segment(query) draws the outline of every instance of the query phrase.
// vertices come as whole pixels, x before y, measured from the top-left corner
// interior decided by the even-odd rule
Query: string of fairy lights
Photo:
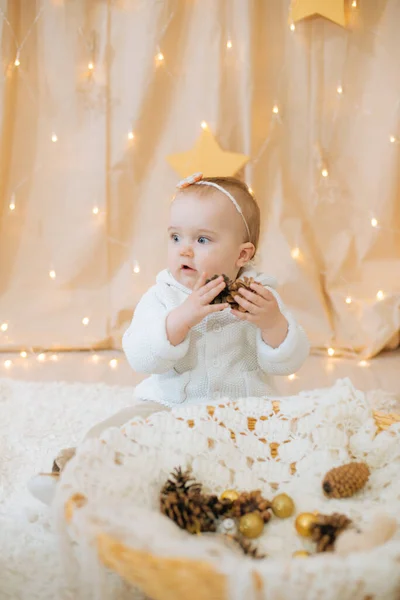
[[[23,72],[24,66],[23,50],[33,30],[42,16],[45,8],[45,3],[39,9],[32,23],[22,40],[19,42],[10,22],[0,7],[0,16],[6,24],[9,30],[15,46],[15,53],[5,72],[5,77],[17,76]],[[271,120],[267,136],[264,140],[257,152],[248,163],[253,169],[259,162],[272,140],[277,128],[283,123],[280,105],[278,101],[271,108]],[[86,77],[88,82],[95,83],[96,67],[96,34],[86,37],[82,30],[78,30],[84,40],[87,52]],[[315,162],[324,190],[329,192],[332,186],[329,162],[319,147],[316,151]],[[24,360],[32,356],[40,363],[49,362],[56,362],[60,359],[58,353],[43,351],[38,352],[31,348],[22,350],[19,355]],[[168,69],[168,60],[161,47],[157,44],[154,59],[155,69]],[[14,188],[10,194],[9,213],[14,214],[18,212],[17,191],[29,178],[25,177]],[[290,251],[291,258],[299,264],[306,259],[306,253],[296,239]],[[369,224],[374,230],[389,231],[396,234],[400,232],[388,227],[375,216],[368,213]],[[364,303],[366,299],[358,299],[349,293],[343,295],[343,301],[347,306]],[[105,209],[94,203],[91,208],[92,218],[98,218],[105,214]],[[125,143],[132,144],[136,142],[135,130],[127,127]],[[391,294],[386,290],[377,288],[375,297],[378,302],[385,300]],[[171,11],[160,33],[160,39],[162,39],[174,17],[175,13]],[[140,263],[136,260],[130,258],[130,270],[135,275],[140,273]],[[4,336],[8,336],[10,325],[9,321],[5,320],[0,323],[0,333]],[[226,42],[226,52],[235,52],[235,42],[230,34]],[[328,344],[326,349],[327,357],[338,356],[338,351],[332,344]],[[121,245],[129,250],[130,245],[106,235],[108,243]],[[59,135],[54,128],[49,134],[49,140],[54,144],[59,143]],[[394,145],[400,143],[398,136],[393,132],[388,133],[388,142]],[[56,268],[52,265],[48,272],[48,277],[55,282],[58,276]],[[346,94],[342,83],[338,83],[335,91],[339,98]],[[83,327],[88,327],[90,323],[90,315],[81,315],[81,322]],[[100,361],[99,354],[91,348],[91,359],[94,364]],[[112,358],[109,362],[110,369],[116,369],[118,365],[118,358]],[[13,361],[9,358],[3,362],[6,369],[12,369]],[[296,36],[296,23],[289,23],[290,32]],[[201,129],[207,129],[210,125],[204,119],[200,124]],[[353,0],[351,4],[352,9],[358,10],[358,0]],[[361,359],[358,364],[362,367],[368,366],[369,362]],[[292,374],[288,378],[293,381],[297,376]],[[253,189],[249,185],[249,190],[254,193]],[[38,170],[38,166],[30,177]],[[354,349],[354,356],[358,355]],[[348,284],[343,278],[343,283]]]

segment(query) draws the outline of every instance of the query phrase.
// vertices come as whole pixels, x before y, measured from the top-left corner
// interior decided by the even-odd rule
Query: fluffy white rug
[[[56,600],[71,599],[71,595],[62,585],[62,573],[57,559],[58,551],[56,539],[51,526],[49,509],[31,497],[26,486],[27,482],[37,471],[49,471],[54,457],[61,448],[76,445],[91,426],[124,407],[132,404],[133,388],[110,386],[98,384],[32,383],[0,379],[0,600]],[[377,392],[373,401],[376,407],[393,410],[398,399],[388,394]]]
[[[32,383],[0,379],[0,600],[59,600],[70,597],[67,590],[62,588],[62,577],[57,557],[58,550],[55,536],[51,526],[49,509],[30,496],[26,486],[27,481],[38,471],[49,471],[54,457],[61,448],[76,445],[91,426],[122,408],[132,404],[133,388],[108,386],[100,384]]]

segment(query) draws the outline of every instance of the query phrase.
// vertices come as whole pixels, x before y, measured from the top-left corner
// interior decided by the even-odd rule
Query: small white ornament
[[[217,529],[219,534],[220,533],[224,534],[235,535],[237,532],[237,527],[235,521],[231,518],[226,518],[220,522]]]

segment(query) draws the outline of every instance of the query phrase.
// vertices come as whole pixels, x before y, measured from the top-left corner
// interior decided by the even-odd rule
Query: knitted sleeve
[[[257,336],[256,340],[257,346],[257,354],[259,366],[264,372],[277,375],[289,375],[296,372],[303,364],[309,354],[309,341],[302,327],[296,321],[284,305],[279,295],[273,288],[266,287],[276,297],[281,312],[288,321],[288,332],[286,337],[279,347],[273,348],[263,341],[260,328],[257,331]]]
[[[190,333],[181,344],[174,346],[168,341],[166,330],[166,318],[170,311],[165,307],[158,296],[155,285],[146,292],[137,305],[131,324],[123,336],[122,345],[127,359],[131,367],[138,373],[155,374],[165,373],[173,368],[175,364],[185,356],[189,349]]]

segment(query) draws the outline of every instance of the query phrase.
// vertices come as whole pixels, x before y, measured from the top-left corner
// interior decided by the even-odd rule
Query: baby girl
[[[261,397],[277,395],[273,380],[273,375],[289,375],[299,369],[309,354],[309,344],[305,333],[285,307],[276,291],[274,279],[252,269],[251,262],[257,250],[260,230],[260,210],[246,184],[231,177],[205,178],[198,174],[180,182],[171,206],[169,222],[168,268],[157,275],[156,284],[147,291],[137,305],[131,324],[123,337],[123,346],[128,362],[135,371],[151,375],[136,387],[134,396],[139,402],[94,427],[86,437],[97,436],[107,427],[119,426],[135,416],[145,417],[158,410],[165,410],[181,404],[210,403],[221,398]],[[245,276],[254,280],[249,289],[241,287],[234,300],[242,310],[231,309],[229,303],[212,303],[226,286],[223,274],[232,281]],[[34,478],[30,490],[41,499],[50,495],[40,489],[40,478]],[[74,451],[61,454],[57,463],[60,469]]]
[[[274,288],[276,282],[270,277],[257,273],[248,266],[257,249],[260,229],[260,213],[258,205],[246,185],[234,178],[206,178],[196,175],[178,184],[177,193],[171,205],[169,225],[168,268],[159,274],[155,285],[143,297],[137,307],[131,324],[123,338],[123,346],[127,359],[134,370],[152,375],[136,388],[135,397],[170,406],[185,403],[203,403],[219,397],[234,399],[247,396],[257,397],[275,394],[272,375],[289,375],[299,369],[310,351],[306,335],[286,309]],[[255,278],[250,290],[241,288],[234,300],[247,311],[230,310],[228,304],[210,304],[225,286],[222,273],[232,280],[245,276]],[[215,273],[221,277],[206,283]]]

